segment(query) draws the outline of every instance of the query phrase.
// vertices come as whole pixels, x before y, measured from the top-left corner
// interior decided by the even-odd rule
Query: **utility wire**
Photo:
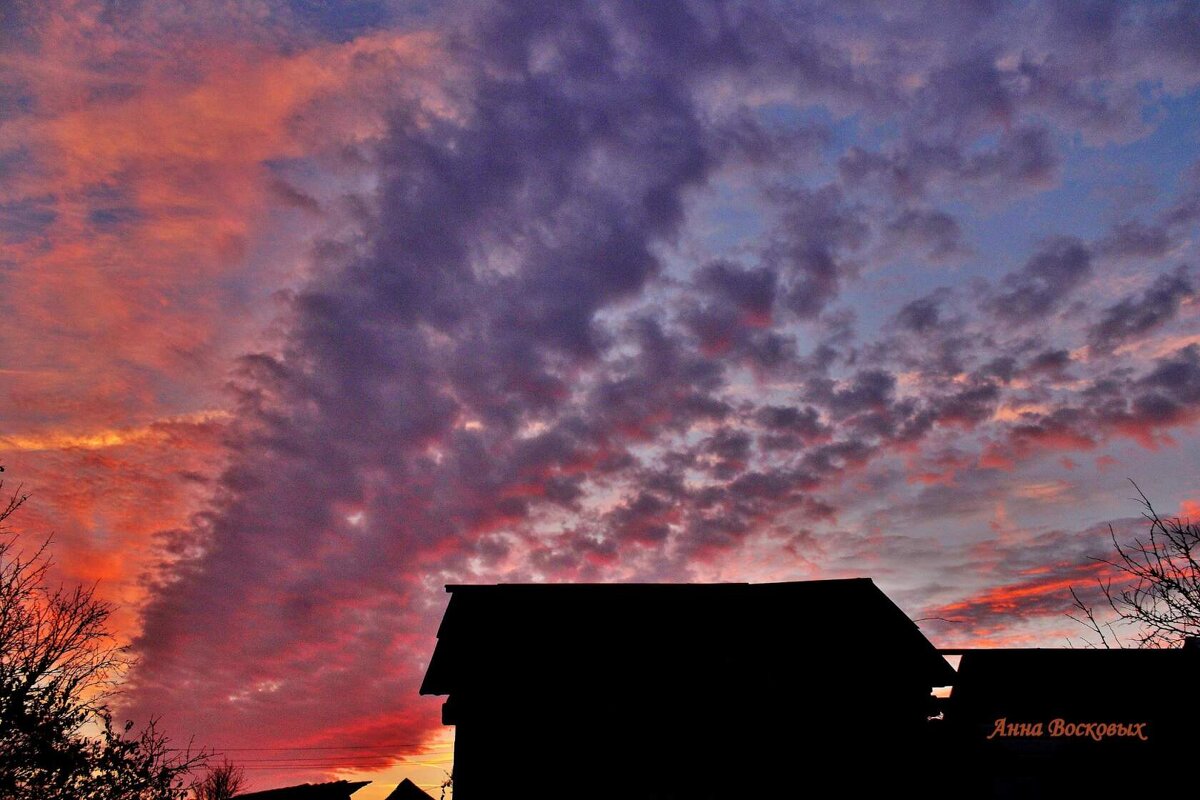
[[[424,744],[420,742],[395,742],[391,743],[366,745],[318,746],[274,747],[215,747],[212,749],[224,752],[281,751],[316,750],[378,749],[414,747],[420,747]],[[167,748],[173,751],[183,751],[189,748]]]

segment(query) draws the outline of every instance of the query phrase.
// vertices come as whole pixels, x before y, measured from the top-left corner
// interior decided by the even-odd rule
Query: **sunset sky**
[[[404,776],[435,786],[450,763],[438,699],[417,696],[450,583],[513,581],[767,581],[872,576],[938,646],[1061,645],[1084,630],[1066,618],[1069,585],[1093,587],[1110,537],[1141,531],[1134,480],[1162,513],[1200,516],[1200,4],[1045,2],[390,2],[386,0],[15,0],[0,4],[0,464],[34,496],[14,521],[31,538],[53,533],[58,574],[120,604],[114,623],[139,656],[120,701],[121,713],[246,762],[255,788],[343,777],[374,778],[374,800]],[[538,741],[513,778],[536,780]]]

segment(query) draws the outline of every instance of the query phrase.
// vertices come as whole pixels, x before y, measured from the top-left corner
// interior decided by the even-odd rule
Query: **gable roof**
[[[234,800],[347,800],[357,791],[370,783],[370,781],[352,782],[341,780],[340,781],[317,784],[305,784],[236,795]]]
[[[479,690],[547,689],[588,676],[601,676],[606,684],[623,681],[634,687],[670,681],[673,670],[681,665],[704,664],[706,669],[721,670],[721,663],[750,660],[775,666],[837,662],[837,653],[844,657],[886,655],[889,669],[907,667],[928,677],[931,686],[951,684],[954,672],[914,624],[869,578],[757,584],[514,584],[446,586],[451,598],[438,632],[438,642],[420,691],[428,696]],[[755,681],[743,664],[725,671],[730,680]]]
[[[422,790],[411,780],[406,778],[384,800],[434,800],[431,796]]]

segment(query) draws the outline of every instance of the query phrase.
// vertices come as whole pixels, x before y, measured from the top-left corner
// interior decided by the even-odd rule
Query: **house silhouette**
[[[1200,652],[1195,649],[992,649],[957,651],[962,657],[944,715],[946,762],[955,767],[946,784],[972,787],[971,796],[1001,798],[1045,798],[1069,795],[1125,797],[1194,795],[1196,786],[1194,763],[1200,717]]]
[[[422,790],[413,782],[409,779],[405,778],[384,800],[432,800],[431,796]]]
[[[317,784],[305,784],[235,795],[235,800],[349,800],[354,793],[371,782],[370,781],[350,782],[342,780]]]
[[[954,671],[902,611],[867,578],[763,584],[544,584],[454,585],[420,693],[445,696],[443,723],[455,726],[455,799],[462,800],[516,796],[527,798],[726,798],[730,796],[797,796],[819,781],[848,796],[922,788],[933,779],[926,746],[932,687],[951,684]],[[861,765],[861,769],[830,771],[833,764]],[[511,784],[515,772],[530,776],[521,786]]]
[[[305,784],[236,795],[234,800],[350,800],[353,794],[370,783],[370,781],[350,782],[343,780],[318,784]],[[433,800],[430,796],[406,777],[384,800]]]

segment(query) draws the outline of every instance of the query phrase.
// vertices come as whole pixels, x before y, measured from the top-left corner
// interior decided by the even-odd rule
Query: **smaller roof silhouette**
[[[432,796],[425,792],[409,779],[405,778],[385,800],[433,800]]]
[[[1019,710],[1027,708],[1041,711],[1098,713],[1102,710],[1135,710],[1141,714],[1151,709],[1178,710],[1184,703],[1195,703],[1192,693],[1181,688],[1200,667],[1200,653],[1181,649],[1122,649],[1000,648],[964,650],[951,695],[951,705],[963,713],[978,712],[986,716],[1004,713],[1011,717]]]
[[[357,791],[371,782],[369,781],[350,782],[341,779],[340,781],[317,784],[305,784],[236,795],[234,800],[347,800]]]

